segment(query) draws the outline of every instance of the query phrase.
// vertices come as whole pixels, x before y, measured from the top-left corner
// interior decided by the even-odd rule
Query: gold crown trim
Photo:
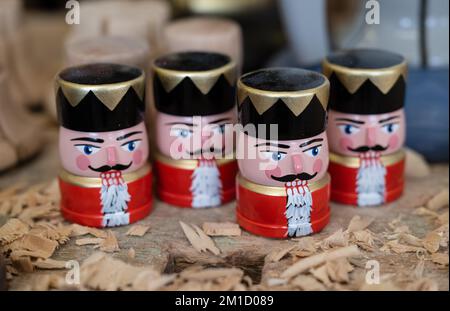
[[[196,159],[174,159],[165,155],[164,155],[157,151],[155,154],[155,159],[160,162],[167,165],[178,168],[183,169],[190,170],[194,170],[198,165],[198,160]],[[233,153],[219,159],[216,159],[216,163],[218,167],[219,166],[224,165],[236,160],[235,158],[235,154]]]
[[[110,110],[113,111],[131,87],[136,93],[141,100],[144,100],[145,86],[145,75],[143,71],[140,76],[131,80],[117,83],[93,85],[85,84],[80,84],[67,81],[58,76],[55,82],[55,88],[57,92],[60,89],[72,107],[76,107],[89,92],[93,92],[96,97]]]
[[[240,174],[237,174],[237,180],[239,185],[253,192],[265,195],[272,196],[286,197],[286,190],[284,186],[280,187],[272,186],[268,186],[262,185],[252,182],[248,180]],[[327,172],[322,178],[314,182],[308,183],[309,190],[312,192],[321,189],[328,184],[329,184],[331,179],[329,174]]]
[[[230,85],[235,85],[237,78],[236,64],[234,61],[230,61],[229,63],[221,67],[215,69],[202,71],[182,71],[167,69],[159,67],[155,64],[153,64],[153,68],[155,75],[157,75],[163,86],[166,92],[170,92],[182,81],[186,78],[190,78],[192,81],[201,92],[206,95],[217,82],[221,75],[225,75],[224,76]]]
[[[365,81],[370,80],[383,94],[387,94],[398,80],[401,75],[406,81],[407,77],[407,64],[406,60],[397,65],[390,67],[375,69],[351,68],[331,63],[326,58],[322,63],[322,70],[324,75],[329,79],[333,72],[350,93],[353,94],[358,90]]]
[[[254,107],[260,115],[272,107],[278,100],[282,100],[286,106],[290,109],[295,116],[299,116],[306,108],[308,106],[315,95],[326,112],[327,108],[329,95],[329,89],[330,85],[328,80],[324,77],[324,83],[317,87],[305,90],[299,91],[281,92],[260,90],[248,86],[242,82],[242,78],[238,80],[237,91],[238,102],[240,106],[246,98],[249,97]]]

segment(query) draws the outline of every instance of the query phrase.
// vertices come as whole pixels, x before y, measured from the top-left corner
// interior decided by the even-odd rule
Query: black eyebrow
[[[166,123],[166,125],[180,125],[180,124],[182,125],[191,126],[191,127],[195,125],[191,123],[175,122],[169,122],[171,123]]]
[[[117,141],[123,140],[131,136],[142,133],[142,131],[133,131],[135,132],[131,132],[124,135],[116,138]]]
[[[103,143],[104,141],[105,140],[98,138],[84,137],[80,137],[78,138],[74,138],[70,140],[73,141],[86,141],[96,143]]]
[[[351,119],[345,118],[338,118],[334,120],[337,121],[345,121],[357,124],[363,124],[366,122],[362,121],[359,121]]]
[[[399,116],[392,116],[390,117],[389,117],[385,119],[379,120],[379,123],[383,123],[394,119],[399,118]]]
[[[230,118],[221,118],[223,119],[218,119],[214,121],[209,122],[211,123],[217,123],[225,121],[230,121]]]
[[[318,139],[313,139],[309,141],[305,142],[299,145],[301,146],[298,147],[302,148],[306,146],[316,142],[320,142],[323,141],[323,138],[316,138]]]
[[[315,148],[323,146],[320,144],[319,145],[313,146],[302,151],[305,152],[306,152],[310,150]]]
[[[264,146],[272,146],[282,148],[290,148],[290,146],[285,144],[280,144],[268,142],[266,142],[264,143],[257,144],[253,147]]]

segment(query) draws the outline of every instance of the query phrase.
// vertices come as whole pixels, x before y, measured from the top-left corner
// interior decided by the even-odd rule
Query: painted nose
[[[297,174],[301,173],[303,170],[301,158],[301,156],[297,154],[293,154],[295,155],[292,155],[292,160],[294,171]]]
[[[376,128],[372,127],[369,127],[366,132],[366,137],[367,145],[370,146],[374,146],[376,143]]]
[[[109,166],[113,166],[117,164],[117,155],[116,148],[114,147],[108,147],[106,148],[107,158],[107,163]]]

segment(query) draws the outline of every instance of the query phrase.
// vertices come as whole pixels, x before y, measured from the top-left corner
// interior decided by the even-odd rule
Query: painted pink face
[[[271,141],[257,138],[239,132],[238,143],[238,163],[241,174],[247,179],[258,184],[270,186],[284,186],[286,182],[298,179],[313,182],[322,178],[326,173],[328,166],[328,147],[327,138],[325,132],[311,138],[288,141]],[[243,157],[240,152],[244,152]]]
[[[234,139],[233,126],[237,121],[237,114],[234,108],[224,113],[207,116],[177,116],[166,114],[161,112],[157,112],[156,117],[156,140],[157,146],[160,152],[165,155],[175,159],[196,159],[202,157],[209,158],[232,154],[234,150]]]
[[[395,152],[403,147],[405,139],[405,117],[403,108],[390,113],[374,115],[363,115],[343,113],[330,110],[328,116],[328,126],[327,133],[329,140],[331,151],[342,155],[357,156],[362,152],[366,152],[370,150],[377,151],[383,155]]]
[[[124,173],[135,171],[143,166],[147,161],[149,150],[146,129],[143,121],[139,124],[127,129],[109,132],[88,133],[75,131],[60,127],[59,142],[59,146],[60,156],[63,168],[69,172],[76,175],[90,177],[98,177],[101,172],[113,169],[120,170]]]

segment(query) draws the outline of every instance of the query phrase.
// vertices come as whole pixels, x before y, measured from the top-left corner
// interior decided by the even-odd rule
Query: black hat
[[[217,114],[225,112],[231,109],[235,106],[235,94],[236,64],[227,56],[219,53],[201,52],[183,52],[167,55],[156,59],[153,66],[154,72],[154,94],[156,109],[161,112],[173,115],[182,116],[201,116]]]
[[[391,112],[403,108],[405,95],[407,66],[405,59],[400,55],[386,51],[366,49],[357,49],[338,52],[327,57],[323,63],[323,71],[330,81],[330,109],[341,112],[356,114],[379,114]]]
[[[137,68],[117,64],[99,63],[67,68],[58,74],[56,81],[56,102],[59,122],[61,126],[72,130],[86,132],[99,132],[112,131],[129,128],[138,124],[144,120],[145,104],[145,76],[143,71]]]
[[[249,124],[256,125],[256,133],[246,132],[250,135],[256,135],[261,138],[270,139],[270,124],[276,124],[278,129],[278,140],[289,140],[302,139],[315,136],[325,131],[329,88],[329,83],[325,76],[316,72],[294,68],[268,68],[245,74],[238,80],[238,97],[239,121],[244,127]],[[258,133],[259,124],[265,124],[266,133]]]

